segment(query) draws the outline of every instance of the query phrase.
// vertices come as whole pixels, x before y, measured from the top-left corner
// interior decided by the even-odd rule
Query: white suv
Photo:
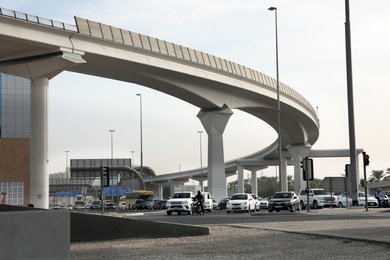
[[[167,202],[166,205],[166,209],[167,215],[171,215],[173,213],[171,212],[176,212],[180,215],[183,212],[188,214],[191,215],[192,213],[193,198],[194,196],[192,192],[175,192]]]
[[[307,196],[309,193],[309,204],[311,208],[317,209],[325,207],[336,206],[338,205],[338,197],[328,192],[321,188],[313,188],[308,191],[306,190],[308,189],[301,189],[299,193],[299,195],[301,202],[301,208],[304,209],[307,205]]]

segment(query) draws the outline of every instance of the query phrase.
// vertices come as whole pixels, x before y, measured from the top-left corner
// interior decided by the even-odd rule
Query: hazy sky
[[[272,77],[276,77],[275,60],[275,13],[267,10],[270,6],[278,7],[279,62],[280,80],[303,95],[318,112],[320,123],[320,136],[312,149],[349,149],[349,144],[345,49],[345,0],[247,0],[243,1],[223,0],[167,0],[161,1],[118,0],[114,1],[94,0],[41,1],[37,0],[0,0],[1,7],[63,22],[74,24],[74,16],[80,17],[151,36],[215,55],[257,70]],[[142,93],[143,115],[143,144],[144,164],[151,167],[159,174],[188,170],[200,167],[200,136],[197,132],[204,129],[196,116],[199,109],[180,100],[141,86],[67,72],[63,72],[50,81],[49,130],[49,173],[65,171],[67,150],[69,159],[111,158],[111,136],[109,129],[113,129],[114,158],[131,158],[133,150],[135,164],[140,164],[140,98],[135,94]],[[371,163],[367,169],[369,175],[372,170],[386,170],[390,165],[389,155],[390,139],[388,135],[390,102],[390,85],[389,81],[390,65],[390,0],[365,1],[361,0],[351,0],[350,5],[356,144],[357,148],[363,148],[370,156]],[[272,143],[277,136],[274,130],[263,122],[235,109],[224,133],[225,160],[231,160],[259,150]],[[344,173],[344,165],[349,162],[349,158],[332,159],[314,159],[315,177],[338,176]],[[202,135],[203,165],[207,165],[207,137],[204,131]],[[275,166],[260,172],[269,176],[276,176]],[[293,168],[288,166],[288,174],[293,175]]]

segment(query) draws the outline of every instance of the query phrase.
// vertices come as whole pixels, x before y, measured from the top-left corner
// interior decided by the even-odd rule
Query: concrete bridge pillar
[[[304,188],[305,187],[305,183],[303,179],[301,167],[300,169],[300,162],[301,162],[303,158],[307,157],[308,153],[310,152],[311,148],[310,146],[288,146],[287,148],[289,152],[293,158],[294,168],[294,192],[298,194],[300,189]]]
[[[244,167],[240,165],[237,165],[237,185],[238,185],[237,189],[238,193],[243,193],[244,191]]]
[[[49,204],[49,176],[47,171],[48,155],[48,124],[47,120],[48,106],[48,93],[49,79],[45,77],[31,80],[31,126],[30,149],[30,203],[39,208],[48,208]]]
[[[202,109],[197,115],[201,122],[204,128],[208,135],[208,189],[214,198],[223,198],[227,196],[224,160],[223,139],[223,133],[230,117],[233,113],[225,104],[222,108],[218,109]]]
[[[287,159],[284,157],[282,157],[281,160],[281,165],[282,169],[281,170],[282,174],[280,182],[281,182],[281,187],[282,191],[288,191],[287,174]]]

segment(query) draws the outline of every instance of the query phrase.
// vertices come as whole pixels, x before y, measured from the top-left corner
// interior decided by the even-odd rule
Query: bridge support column
[[[49,208],[49,177],[47,169],[48,157],[48,124],[47,120],[48,116],[48,93],[49,79],[45,77],[31,80],[31,126],[30,149],[30,203],[39,208]]]
[[[302,159],[306,157],[311,149],[311,147],[307,146],[288,146],[287,148],[289,152],[293,158],[294,168],[294,190],[298,195],[300,188],[301,190],[304,186],[305,188],[305,183],[303,180],[302,172],[300,167],[300,163]]]
[[[208,135],[208,191],[216,198],[223,198],[227,196],[224,160],[223,139],[223,133],[230,117],[233,113],[225,104],[222,108],[218,109],[209,110],[203,109],[197,115],[201,122],[204,128]]]
[[[281,169],[282,174],[280,182],[281,182],[281,187],[282,191],[288,191],[287,174],[287,159],[284,157],[282,157],[281,159],[281,163],[282,171]]]
[[[244,191],[244,170],[243,166],[239,165],[237,165],[237,190],[239,193],[243,193]]]
[[[257,192],[258,187],[257,182],[257,170],[251,170],[251,193],[257,195],[258,195],[258,190]]]

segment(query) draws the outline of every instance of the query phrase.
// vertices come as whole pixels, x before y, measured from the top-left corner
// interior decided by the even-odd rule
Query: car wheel
[[[304,202],[302,201],[300,201],[300,205],[301,209],[305,209]]]
[[[269,209],[268,212],[273,212],[273,210],[271,209]]]
[[[230,213],[230,211],[227,211],[227,213]]]
[[[180,210],[179,212],[177,212],[178,215],[182,215],[181,214]]]
[[[276,210],[276,212],[280,212],[280,210]]]
[[[315,209],[319,209],[318,202],[317,201],[313,201],[313,208]]]
[[[167,215],[171,215],[173,213],[171,211],[167,211]]]

